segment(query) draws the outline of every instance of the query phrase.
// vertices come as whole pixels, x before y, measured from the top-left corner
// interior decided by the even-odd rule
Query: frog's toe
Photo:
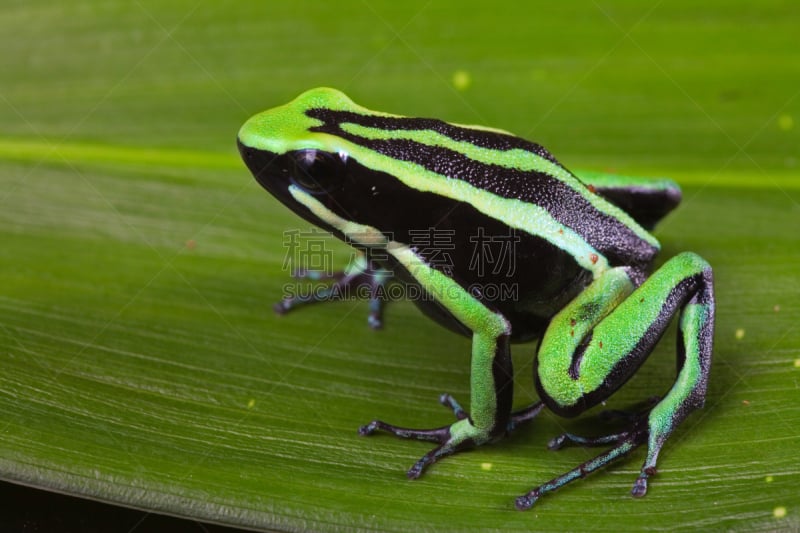
[[[291,272],[291,277],[295,279],[307,279],[315,281],[330,280],[332,279],[337,280],[343,278],[345,274],[343,271],[337,272],[331,272],[319,270],[300,269],[296,269]]]
[[[449,436],[449,426],[445,426],[431,429],[413,429],[389,424],[380,420],[374,420],[360,427],[358,431],[359,435],[368,436],[378,432],[385,432],[400,438],[441,443],[445,442]]]
[[[425,468],[445,456],[450,455],[472,444],[467,442],[454,443],[451,431],[451,426],[446,426],[430,429],[413,429],[392,425],[379,420],[375,420],[359,428],[359,434],[363,436],[371,435],[379,431],[385,432],[400,438],[418,440],[438,443],[439,445],[419,459],[407,472],[407,478],[416,479],[421,475]]]
[[[343,288],[339,282],[327,287],[317,288],[301,295],[285,298],[273,305],[273,309],[277,314],[282,315],[299,306],[314,303],[337,300],[343,299],[347,297],[347,292],[342,290]]]
[[[284,315],[297,306],[314,301],[320,301],[319,298],[314,299],[307,297],[301,297],[287,297],[278,302],[273,305],[274,312],[279,315]]]
[[[648,486],[648,481],[650,476],[654,475],[656,471],[655,467],[647,467],[642,470],[637,478],[631,491],[631,495],[636,498],[639,498],[645,496]]]
[[[369,313],[367,319],[368,325],[373,329],[381,329],[383,325],[383,312],[386,298],[383,289],[388,282],[391,276],[384,271],[378,269],[370,263],[364,262],[349,267],[345,271],[331,272],[301,269],[295,270],[291,276],[296,279],[322,283],[318,286],[301,286],[295,287],[295,295],[283,299],[272,307],[277,314],[282,315],[299,306],[314,303],[365,297],[369,299]]]
[[[544,407],[543,402],[539,401],[525,408],[512,412],[506,428],[508,434],[534,419],[541,411]],[[451,409],[454,415],[459,420],[467,419],[470,415],[466,412],[452,395],[445,393],[441,395],[439,400],[442,405]]]
[[[513,412],[507,425],[507,433],[511,433],[523,425],[528,423],[534,419],[541,411],[544,407],[543,401],[538,401],[533,404],[520,410]]]
[[[549,450],[558,450],[570,445],[574,445],[586,447],[593,447],[602,446],[610,444],[618,444],[622,441],[630,437],[630,432],[627,431],[619,433],[612,434],[596,437],[585,437],[569,433],[564,433],[552,439],[548,443]]]
[[[450,425],[431,429],[413,429],[389,424],[380,420],[374,420],[360,427],[358,431],[360,435],[367,436],[379,431],[391,434],[399,438],[436,442],[443,444],[447,442],[450,437]],[[450,394],[444,393],[439,398],[439,402],[452,410],[457,420],[468,419],[468,414]]]
[[[471,438],[467,437],[466,438],[460,437],[451,432],[448,427],[448,435],[442,444],[431,450],[422,457],[408,470],[406,474],[409,479],[417,479],[423,472],[428,467],[442,458],[473,447],[479,443]],[[462,423],[462,420],[454,425]]]
[[[548,446],[552,449],[558,449],[567,444],[576,444],[584,446],[598,446],[611,443],[615,445],[605,452],[579,465],[573,469],[531,490],[527,493],[517,498],[515,504],[517,509],[522,510],[529,509],[542,495],[555,490],[574,480],[585,477],[591,473],[628,454],[646,441],[648,432],[637,430],[630,431],[596,438],[586,438],[567,433],[553,439]],[[646,491],[646,477],[642,482]],[[632,492],[635,496],[644,494],[639,494]]]
[[[612,445],[607,451],[579,465],[573,469],[533,489],[518,498],[515,503],[517,509],[522,510],[530,509],[541,496],[577,479],[582,478],[616,460],[625,456],[646,442],[649,434],[646,422],[646,416],[639,414],[630,429],[617,433],[596,437],[584,437],[569,433],[562,434],[552,439],[548,444],[548,449],[557,450],[569,445],[575,445],[589,447]],[[656,472],[654,468],[644,468],[630,493],[635,497],[641,497],[646,493],[648,477]]]
[[[292,304],[291,299],[287,298],[278,302],[273,305],[273,310],[277,315],[283,315],[287,313],[290,308],[291,310]]]
[[[454,415],[458,420],[462,420],[468,418],[468,414],[461,406],[453,396],[447,393],[444,393],[440,396],[439,401],[442,405],[451,409]]]
[[[567,432],[552,439],[548,442],[548,448],[552,450],[558,450],[570,445],[586,447],[595,447],[609,445],[618,445],[624,441],[643,442],[647,439],[648,431],[647,427],[648,421],[648,416],[654,406],[662,399],[656,395],[634,406],[630,411],[608,410],[600,412],[597,416],[604,420],[622,420],[629,423],[628,429],[617,433],[594,437],[586,437]]]
[[[378,420],[374,420],[359,428],[359,434],[363,436],[371,435],[377,432],[385,432],[399,438],[417,440],[437,443],[438,445],[423,456],[407,471],[407,478],[412,479],[418,478],[426,468],[442,458],[453,454],[482,444],[491,440],[489,431],[476,428],[471,422],[468,415],[453,397],[448,394],[442,394],[439,402],[451,409],[458,420],[454,424],[431,429],[414,429],[397,426]]]
[[[383,313],[385,302],[382,298],[377,295],[373,291],[370,297],[369,305],[368,324],[371,329],[377,330],[383,328]]]

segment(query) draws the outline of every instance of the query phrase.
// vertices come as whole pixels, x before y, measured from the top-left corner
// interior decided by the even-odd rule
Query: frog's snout
[[[275,159],[275,155],[258,149],[247,146],[237,137],[237,145],[241,158],[253,175],[261,182],[260,176],[264,175],[272,162]]]
[[[253,168],[250,163],[253,162],[257,159],[256,149],[247,146],[242,143],[241,139],[237,137],[237,147],[239,152],[242,159],[252,172]]]
[[[237,137],[237,145],[242,159],[252,174],[259,184],[274,195],[281,197],[283,196],[282,191],[288,187],[289,183],[289,177],[287,172],[279,163],[278,155],[271,152],[247,146]]]

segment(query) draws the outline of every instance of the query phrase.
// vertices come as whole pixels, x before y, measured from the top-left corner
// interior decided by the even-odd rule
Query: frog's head
[[[308,91],[286,105],[265,111],[250,118],[238,132],[238,145],[242,158],[258,182],[275,197],[303,218],[340,236],[365,245],[385,244],[386,240],[377,225],[392,218],[391,211],[398,211],[397,190],[402,188],[390,169],[380,167],[379,159],[386,159],[346,133],[347,117],[383,117],[388,115],[371,111],[357,105],[341,92],[326,87]]]

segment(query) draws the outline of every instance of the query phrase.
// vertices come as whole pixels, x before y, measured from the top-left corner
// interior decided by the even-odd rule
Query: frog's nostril
[[[255,150],[243,144],[241,140],[237,136],[237,147],[239,151],[241,156],[245,161],[249,161],[253,158]]]

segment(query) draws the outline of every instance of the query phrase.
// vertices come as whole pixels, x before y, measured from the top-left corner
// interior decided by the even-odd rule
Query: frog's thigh
[[[537,385],[548,407],[563,415],[572,416],[604,400],[626,381],[639,367],[650,353],[678,309],[683,308],[683,315],[680,323],[679,362],[681,373],[669,394],[654,408],[651,417],[664,415],[666,410],[673,411],[688,401],[690,396],[701,396],[705,393],[710,346],[699,346],[709,338],[708,332],[701,331],[713,318],[713,298],[708,264],[695,254],[685,253],[672,258],[632,293],[632,285],[606,283],[606,275],[614,275],[615,268],[597,280],[555,317],[544,338],[538,355]],[[606,295],[594,285],[609,285]],[[684,363],[689,355],[690,364]]]
[[[473,332],[470,382],[471,388],[470,423],[490,437],[504,432],[509,419],[513,393],[513,372],[509,347],[510,324],[503,315],[491,309],[478,300],[451,278],[427,265],[406,245],[389,246],[388,250],[431,295],[457,319]]]
[[[563,415],[572,415],[577,414],[584,409],[583,403],[587,378],[576,371],[580,368],[574,364],[583,358],[593,336],[593,331],[598,324],[611,313],[633,292],[635,288],[626,268],[620,267],[608,270],[596,279],[552,319],[542,339],[534,365],[534,378],[540,397],[551,410]]]
[[[640,224],[646,228],[651,229],[667,214],[679,204],[681,199],[681,191],[678,185],[670,180],[623,176],[611,174],[591,172],[579,173],[579,178],[592,187],[596,193],[626,212]]]

